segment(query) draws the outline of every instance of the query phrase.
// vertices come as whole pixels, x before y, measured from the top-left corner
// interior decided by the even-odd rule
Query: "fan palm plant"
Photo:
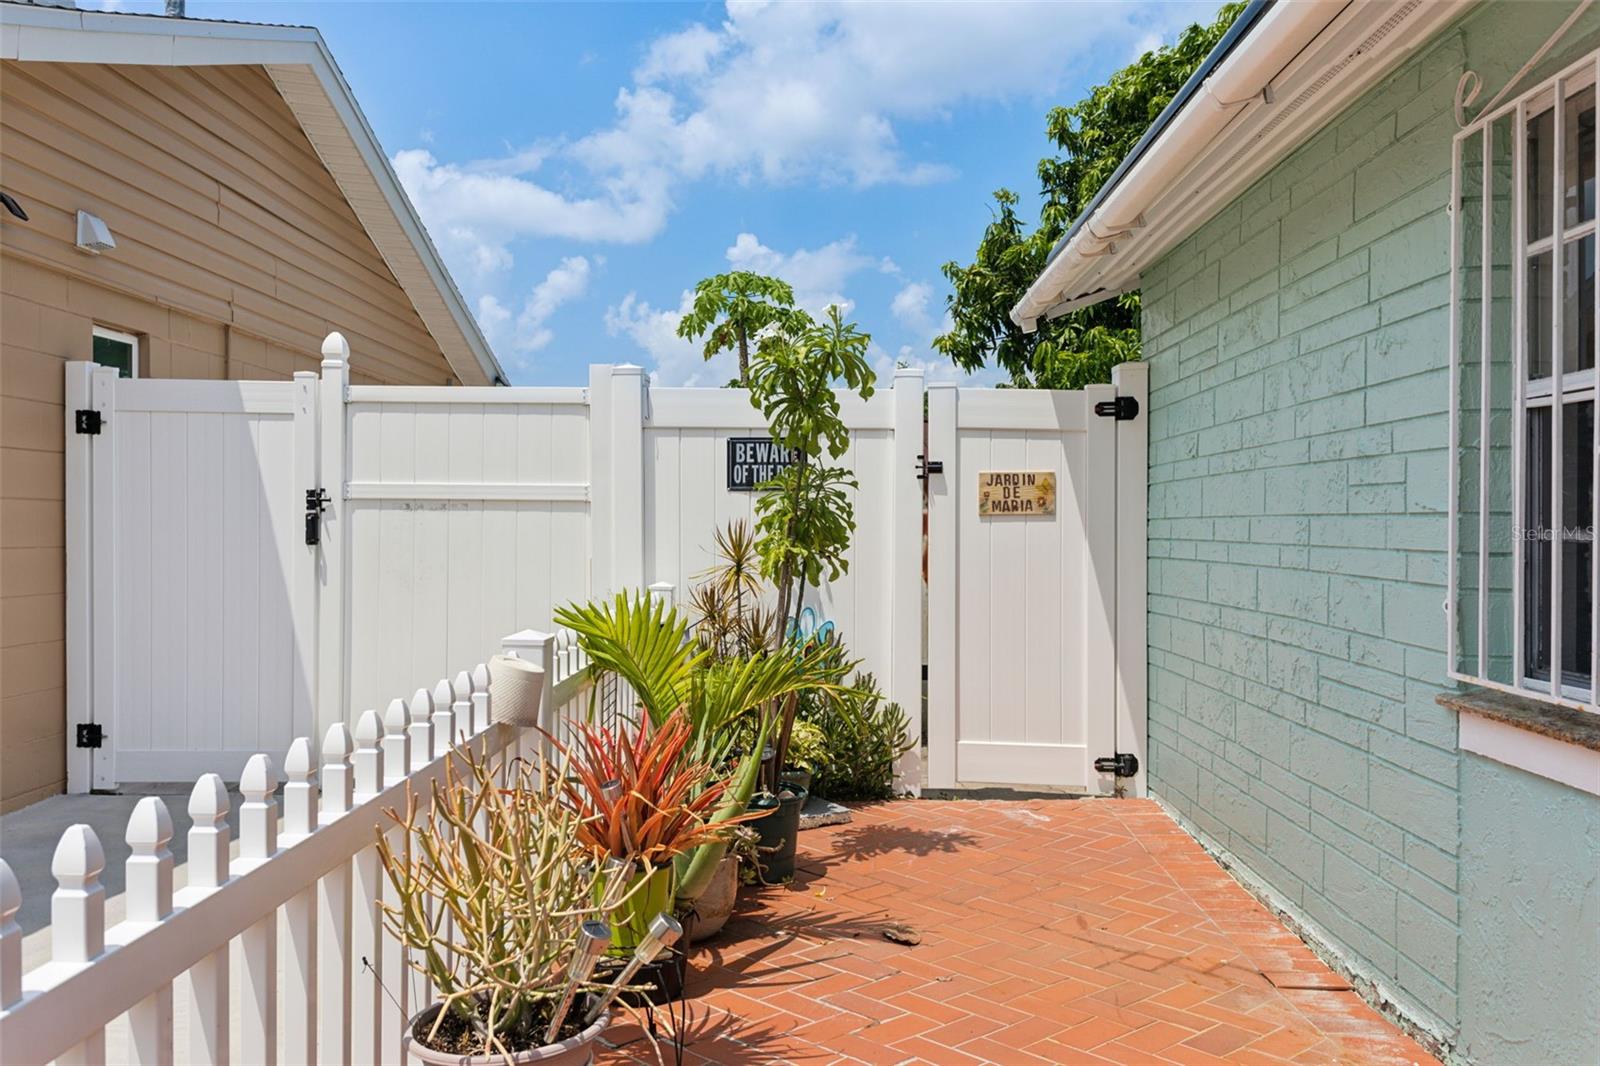
[[[839,691],[843,675],[825,649],[786,650],[712,662],[710,654],[687,639],[688,624],[676,610],[643,594],[619,593],[610,604],[573,605],[556,610],[556,622],[574,630],[594,665],[610,671],[633,689],[646,716],[658,727],[681,709],[691,731],[683,754],[693,762],[720,768],[731,759],[736,726],[746,714],[758,716],[754,745],[732,773],[706,825],[726,829],[742,817],[754,793],[760,770],[760,757],[776,716],[773,709],[791,696],[807,690]],[[727,849],[727,832],[714,832],[697,847],[676,856],[679,902],[691,901],[702,892]]]

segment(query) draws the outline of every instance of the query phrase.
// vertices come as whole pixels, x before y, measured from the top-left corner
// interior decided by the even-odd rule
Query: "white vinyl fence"
[[[158,796],[141,799],[127,825],[126,920],[106,929],[103,847],[86,824],[65,829],[51,867],[59,886],[52,899],[51,961],[23,975],[20,930],[13,919],[22,901],[13,872],[0,857],[0,1042],[7,1062],[24,1063],[354,1063],[399,1062],[405,1020],[432,1000],[420,977],[406,970],[403,947],[384,928],[376,900],[395,898],[380,865],[374,838],[379,827],[394,825],[384,811],[404,808],[408,790],[426,804],[450,760],[460,760],[466,747],[498,754],[534,740],[492,720],[484,665],[390,703],[386,714],[365,710],[352,732],[342,721],[328,727],[318,755],[303,735],[287,745],[280,831],[275,768],[268,754],[252,754],[242,774],[237,853],[230,858],[229,798],[220,775],[204,773],[191,792],[187,886],[174,892],[171,816]],[[504,640],[504,650],[547,664],[542,716],[549,729],[588,706],[589,673],[570,636],[523,632]]]
[[[730,437],[766,435],[763,421],[743,390],[652,388],[638,366],[594,366],[588,388],[453,388],[348,385],[349,349],[336,333],[325,344],[322,371],[285,382],[129,380],[87,363],[67,364],[69,792],[191,778],[208,769],[235,775],[251,753],[328,727],[393,690],[421,685],[509,630],[549,626],[556,607],[647,586],[681,599],[713,562],[713,535],[732,518],[752,518],[755,493],[728,488],[724,467]],[[918,371],[902,371],[869,401],[846,396],[858,528],[849,574],[808,600],[807,626],[833,625],[896,701],[919,707],[921,648],[921,494],[914,468],[921,445],[922,380]],[[98,433],[79,433],[73,415],[82,408],[100,413]],[[80,725],[100,728],[100,747],[76,747]]]

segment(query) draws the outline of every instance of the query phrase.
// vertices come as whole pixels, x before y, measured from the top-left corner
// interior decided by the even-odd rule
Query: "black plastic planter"
[[[686,974],[686,956],[673,947],[639,970],[629,984],[641,988],[640,992],[624,992],[618,995],[619,1001],[642,1008],[647,1001],[655,1006],[662,1006],[682,999]],[[607,958],[597,968],[595,980],[606,983],[622,968],[626,960]]]
[[[808,795],[806,790],[785,787],[784,798],[762,797],[752,801],[750,809],[766,809],[770,812],[750,823],[758,834],[758,858],[763,879],[767,882],[779,882],[791,879],[795,868],[796,841],[800,816]]]

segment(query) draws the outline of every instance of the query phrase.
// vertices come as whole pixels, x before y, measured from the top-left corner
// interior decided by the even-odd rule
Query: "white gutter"
[[[1091,295],[1089,291],[1066,291],[1085,281],[1094,259],[1115,253],[1117,240],[1145,226],[1145,214],[1203,155],[1223,129],[1249,104],[1259,99],[1275,77],[1342,12],[1350,0],[1281,0],[1261,16],[1139,160],[1115,186],[1064,248],[1050,262],[1010,313],[1012,320],[1030,333],[1053,306]]]

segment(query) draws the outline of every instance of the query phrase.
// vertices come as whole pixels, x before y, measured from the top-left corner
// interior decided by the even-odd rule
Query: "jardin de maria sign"
[[[978,476],[978,512],[980,516],[1001,515],[1050,516],[1055,514],[1056,474],[1052,471],[981,471]]]
[[[778,444],[766,437],[730,437],[727,442],[727,488],[731,491],[752,491],[755,487],[772,478],[783,468],[793,464],[795,460],[793,450]]]

